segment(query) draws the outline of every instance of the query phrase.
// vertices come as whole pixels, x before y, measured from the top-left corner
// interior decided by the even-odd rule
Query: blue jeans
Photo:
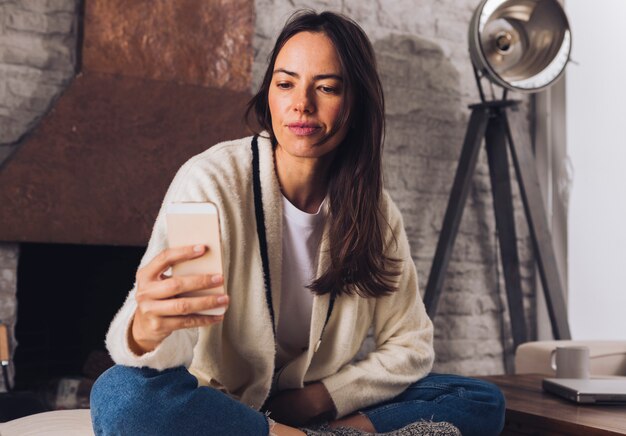
[[[398,429],[419,420],[444,421],[454,424],[461,432],[463,436],[482,436],[499,435],[504,425],[505,400],[499,388],[493,384],[485,381],[461,376],[431,373],[410,386],[400,395],[390,400],[365,409],[361,412],[369,418],[377,432],[383,433]]]
[[[145,368],[131,368],[117,365],[109,369],[96,381],[91,394],[91,415],[96,435],[193,435],[266,436],[269,432],[269,425],[265,415],[212,388],[197,386],[197,379],[182,367],[161,371]],[[412,385],[403,393],[395,398],[362,411],[370,420],[378,432],[388,432],[420,420],[447,421],[457,426],[464,436],[478,435],[486,436],[499,434],[504,424],[504,398],[496,386],[487,382],[459,376],[431,374]]]

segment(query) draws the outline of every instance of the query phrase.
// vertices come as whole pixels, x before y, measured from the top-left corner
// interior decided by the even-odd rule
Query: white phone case
[[[169,247],[173,247],[202,244],[209,248],[201,257],[175,264],[172,268],[172,275],[177,276],[204,274],[223,274],[221,244],[218,209],[213,203],[207,202],[184,202],[167,204],[166,212],[167,236]],[[224,286],[217,287],[180,294],[180,296],[193,296],[224,293]],[[206,315],[221,315],[225,313],[225,307],[197,312]]]

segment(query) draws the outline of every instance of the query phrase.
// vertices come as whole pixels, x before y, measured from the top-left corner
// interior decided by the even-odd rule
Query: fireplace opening
[[[94,379],[113,363],[105,351],[104,339],[108,326],[134,283],[135,271],[146,248],[134,247],[25,243],[20,248],[17,276],[17,320],[15,333],[17,341],[14,360],[16,390],[40,391],[54,382],[66,378]]]

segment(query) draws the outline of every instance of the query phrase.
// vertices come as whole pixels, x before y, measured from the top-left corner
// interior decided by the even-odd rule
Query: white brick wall
[[[0,0],[0,160],[11,152],[11,145],[33,126],[36,121],[49,106],[51,101],[62,91],[73,74],[75,59],[75,44],[76,0]]]

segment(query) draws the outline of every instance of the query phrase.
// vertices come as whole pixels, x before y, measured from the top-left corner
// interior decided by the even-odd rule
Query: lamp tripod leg
[[[472,176],[475,169],[482,140],[484,136],[490,113],[489,107],[478,105],[472,109],[460,158],[444,218],[442,227],[424,296],[424,302],[428,315],[433,319],[436,313],[438,301],[442,290],[444,276],[448,265],[462,216],[464,207],[471,185]]]
[[[527,341],[527,333],[520,272],[520,264],[517,247],[517,240],[509,166],[506,141],[506,125],[504,119],[507,113],[502,109],[495,109],[495,116],[490,119],[487,127],[485,139],[491,183],[494,209],[504,275],[514,348]]]
[[[553,333],[555,339],[571,339],[563,288],[556,261],[556,257],[549,228],[534,160],[528,147],[518,146],[513,142],[508,120],[504,116],[505,127],[512,158],[515,169],[526,216],[536,257],[542,285],[547,305]]]

